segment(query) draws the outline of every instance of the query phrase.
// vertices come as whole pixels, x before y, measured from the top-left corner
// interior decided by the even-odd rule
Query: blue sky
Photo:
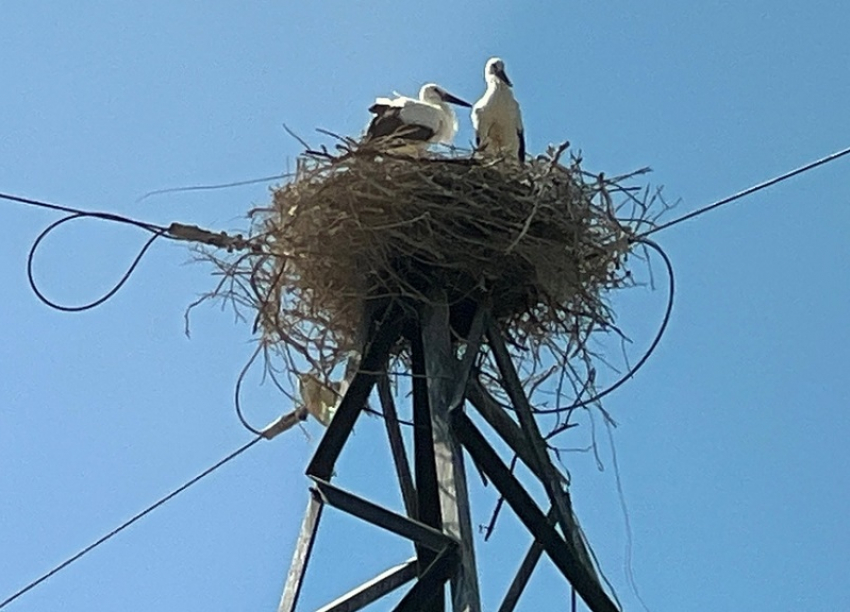
[[[87,209],[108,210],[158,223],[181,221],[221,230],[245,229],[245,211],[268,200],[267,185],[135,200],[150,189],[248,179],[290,170],[300,149],[281,124],[311,140],[316,126],[354,135],[367,123],[370,100],[396,90],[413,93],[428,80],[472,101],[483,91],[482,67],[491,54],[503,56],[523,108],[530,152],[567,138],[583,151],[588,168],[613,174],[649,165],[679,214],[850,143],[848,9],[837,2],[760,1],[744,3],[434,2],[286,2],[6,3],[0,9],[0,190]],[[673,321],[657,353],[642,372],[605,404],[620,424],[613,436],[632,533],[631,561],[607,436],[599,435],[604,472],[589,453],[568,454],[576,508],[595,550],[628,610],[641,608],[626,579],[629,566],[650,610],[838,610],[850,599],[850,500],[846,364],[850,361],[847,162],[841,161],[656,236],[674,260],[679,284]],[[234,381],[251,352],[250,329],[212,306],[195,311],[191,340],[183,336],[183,310],[215,281],[180,245],[159,243],[118,296],[96,310],[74,315],[49,310],[27,289],[25,261],[32,239],[56,215],[3,202],[0,250],[0,365],[0,600],[248,440],[231,410]],[[298,431],[259,446],[10,606],[8,610],[275,610],[306,499],[303,471],[321,430],[310,424],[310,439]],[[82,303],[107,289],[145,237],[131,229],[85,220],[51,237],[36,261],[36,272],[47,294],[64,303]],[[315,607],[410,554],[409,548],[332,510],[326,516],[304,593],[304,609]],[[398,506],[375,419],[360,422],[340,465],[338,484]],[[483,566],[485,606],[494,608],[528,541],[508,518],[493,542],[477,543]],[[658,321],[664,295],[636,289],[614,299],[622,325],[639,340],[648,338]],[[564,586],[544,564],[519,609],[563,609]],[[255,375],[244,397],[254,423],[263,424],[291,406]],[[475,524],[487,521],[493,492],[476,490]],[[575,446],[587,443],[587,427],[575,433]],[[464,116],[458,142],[471,139]]]

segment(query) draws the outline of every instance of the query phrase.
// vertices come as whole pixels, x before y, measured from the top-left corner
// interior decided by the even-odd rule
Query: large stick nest
[[[632,238],[653,215],[649,191],[630,188],[623,183],[641,171],[611,179],[583,171],[577,156],[561,162],[566,144],[522,165],[502,160],[484,160],[456,153],[417,157],[390,154],[377,148],[346,142],[334,152],[309,150],[300,156],[293,179],[274,189],[271,206],[251,211],[254,251],[230,262],[217,262],[233,282],[225,293],[256,310],[256,326],[265,346],[283,350],[300,355],[319,376],[329,377],[334,367],[363,340],[365,305],[393,301],[413,316],[418,306],[441,292],[452,306],[453,324],[461,333],[470,304],[486,302],[517,357],[536,366],[526,369],[526,376],[539,375],[542,356],[547,349],[563,368],[577,353],[587,361],[587,340],[593,331],[616,329],[607,298],[611,291],[632,283],[626,263],[633,247]],[[586,387],[588,382],[577,375],[572,387]]]

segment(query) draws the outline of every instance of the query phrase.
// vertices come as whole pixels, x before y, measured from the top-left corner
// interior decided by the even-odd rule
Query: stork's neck
[[[487,79],[487,88],[488,92],[492,92],[509,91],[510,87],[506,83],[496,76],[491,76],[493,77]]]
[[[437,105],[445,115],[436,140],[445,144],[450,144],[458,128],[458,121],[455,113],[451,105],[441,100]]]
[[[451,105],[445,102],[441,102],[439,105],[444,113],[448,120],[449,125],[452,125],[455,132],[457,129],[457,118],[454,110]]]

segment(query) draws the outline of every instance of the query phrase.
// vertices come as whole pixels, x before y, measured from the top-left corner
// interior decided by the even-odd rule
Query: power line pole
[[[479,469],[487,476],[533,536],[534,540],[504,598],[499,612],[512,612],[540,557],[545,552],[593,612],[619,612],[616,606],[602,587],[578,529],[564,481],[552,463],[500,333],[490,319],[488,308],[476,307],[473,316],[453,312],[444,296],[438,295],[419,308],[416,320],[389,306],[369,337],[360,366],[306,470],[314,485],[278,612],[294,612],[324,503],[412,541],[417,556],[394,567],[321,608],[321,612],[349,612],[360,609],[409,582],[415,581],[395,607],[394,612],[443,611],[446,582],[451,584],[451,612],[481,612],[480,598],[463,453],[468,453]],[[330,482],[335,464],[357,418],[374,386],[377,385],[406,512],[403,516],[339,488]],[[389,353],[401,338],[410,346],[413,387],[414,467],[412,475],[387,379]],[[463,410],[467,400],[544,485],[551,508],[548,515],[540,509]],[[478,380],[473,369],[485,339],[500,371],[501,383],[520,418],[517,424]],[[457,359],[452,340],[460,333],[467,338],[462,357]]]

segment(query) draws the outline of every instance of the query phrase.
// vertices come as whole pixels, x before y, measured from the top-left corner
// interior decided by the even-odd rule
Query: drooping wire
[[[850,147],[830,154],[819,159],[762,182],[677,218],[656,226],[641,234],[638,238],[644,238],[650,235],[701,215],[769,187],[850,154]]]
[[[549,409],[533,409],[536,414],[549,414],[567,412],[596,403],[603,398],[616,390],[631,379],[643,366],[654,352],[667,329],[672,313],[675,295],[675,279],[673,265],[668,255],[658,244],[651,240],[639,236],[634,241],[644,245],[660,255],[664,263],[668,278],[668,297],[664,315],[658,330],[649,347],[633,367],[614,383],[602,391],[585,400],[577,400],[569,406]],[[547,435],[546,440],[564,430],[563,426],[555,429]]]
[[[38,236],[32,245],[27,258],[27,274],[29,285],[39,300],[50,307],[63,312],[80,312],[94,308],[105,302],[118,292],[131,276],[145,254],[157,239],[166,235],[168,228],[153,228],[131,220],[121,220],[123,222],[142,227],[148,231],[152,232],[152,236],[146,241],[127,269],[118,281],[112,288],[99,298],[80,306],[66,306],[55,302],[46,297],[39,288],[35,279],[33,271],[34,256],[41,243],[49,234],[60,226],[68,222],[85,217],[108,218],[97,213],[73,213],[47,226]],[[107,220],[118,221],[117,217]]]
[[[240,398],[242,384],[248,372],[262,350],[262,345],[259,345],[243,368],[238,376],[234,391],[234,405],[237,416],[242,426],[253,434],[262,436],[262,431],[252,426],[247,420],[243,413]]]
[[[0,603],[0,610],[6,606],[66,568],[96,548],[144,517],[217,470],[249,449],[262,439],[262,436],[258,436],[245,444],[151,505],[80,551],[16,592]]]
[[[251,244],[240,235],[230,236],[223,232],[215,233],[193,226],[176,223],[166,227],[144,222],[110,213],[94,212],[82,210],[0,192],[0,199],[11,201],[49,210],[67,213],[66,216],[48,225],[35,239],[30,249],[27,259],[27,274],[30,287],[39,300],[50,307],[65,312],[79,312],[94,308],[105,302],[117,293],[129,279],[148,250],[157,239],[163,237],[171,240],[197,242],[228,249],[237,249],[252,248]],[[50,300],[39,288],[34,275],[34,263],[35,253],[49,234],[64,224],[82,218],[93,218],[132,225],[153,234],[144,244],[125,272],[114,286],[100,298],[80,306],[66,306]],[[235,391],[235,403],[237,415],[242,425],[253,434],[259,436],[262,432],[249,424],[243,414],[239,399],[239,394],[242,382],[248,370],[258,356],[259,348],[240,374]]]
[[[229,252],[248,249],[255,253],[261,252],[261,246],[249,237],[247,239],[240,234],[230,235],[225,232],[213,232],[196,226],[173,222],[167,227],[134,219],[111,213],[87,211],[0,192],[0,199],[54,211],[65,212],[66,216],[51,224],[38,235],[31,248],[27,260],[27,273],[29,283],[37,298],[50,307],[65,312],[78,312],[94,308],[111,298],[127,281],[153,243],[159,238],[203,244],[217,248],[225,249]],[[52,301],[43,294],[36,283],[33,269],[35,253],[45,238],[63,224],[82,218],[91,218],[130,225],[153,234],[144,244],[126,271],[115,285],[102,297],[81,306],[65,306]]]
[[[672,312],[675,284],[672,264],[666,252],[656,243],[646,238],[650,235],[706,213],[774,185],[846,156],[850,154],[850,147],[847,147],[777,176],[764,181],[703,207],[665,223],[655,226],[634,238],[633,242],[641,243],[657,252],[664,262],[669,281],[668,303],[664,318],[657,334],[647,351],[636,364],[622,377],[612,385],[589,399],[578,401],[567,407],[550,409],[534,409],[537,414],[548,414],[569,411],[594,403],[611,393],[630,380],[649,358],[659,343],[666,329]],[[548,434],[547,439],[563,430],[557,428]]]
[[[10,194],[0,193],[0,199],[54,211],[66,213],[64,217],[50,224],[37,236],[30,249],[27,259],[27,273],[28,281],[32,290],[40,301],[52,308],[65,312],[80,312],[96,307],[109,299],[119,291],[133,273],[143,257],[155,241],[162,237],[173,239],[169,234],[170,228],[111,213],[87,211],[83,210]],[[81,306],[67,306],[54,302],[45,296],[36,282],[33,269],[35,253],[49,234],[66,223],[83,218],[91,218],[130,225],[153,234],[144,244],[126,271],[115,285],[109,291],[99,298]]]
[[[51,307],[66,311],[79,311],[94,307],[104,302],[117,292],[130,276],[147,250],[155,240],[161,236],[168,236],[168,228],[145,223],[119,216],[106,213],[93,213],[8,194],[0,193],[0,198],[71,214],[50,226],[36,239],[28,259],[28,276],[33,290],[41,300]],[[39,291],[34,282],[32,274],[32,258],[38,245],[48,233],[63,223],[81,217],[92,217],[132,224],[155,234],[145,244],[125,274],[113,288],[101,298],[81,307],[65,307],[51,302]],[[610,387],[588,399],[575,402],[566,408],[538,409],[537,413],[543,414],[567,411],[594,403],[623,385],[642,367],[654,351],[666,330],[672,310],[674,294],[674,283],[673,268],[668,256],[656,243],[646,239],[650,235],[706,213],[742,198],[836,160],[850,154],[850,146],[790,171],[762,182],[697,210],[652,228],[635,238],[633,242],[641,242],[661,255],[667,269],[670,285],[666,312],[658,333],[647,351],[632,369]]]

